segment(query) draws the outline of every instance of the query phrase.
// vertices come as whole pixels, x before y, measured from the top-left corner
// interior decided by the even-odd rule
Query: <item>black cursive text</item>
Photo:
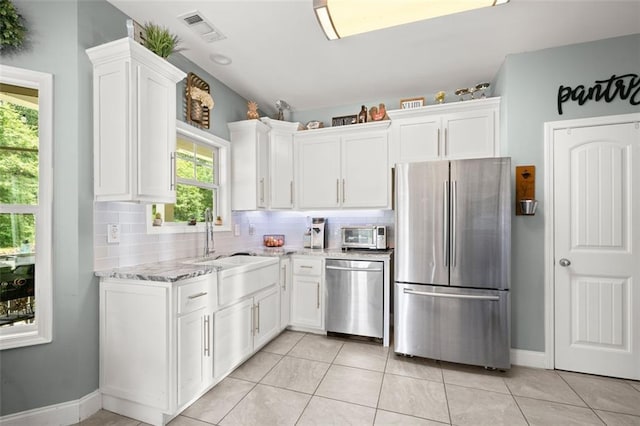
[[[640,105],[640,77],[636,74],[625,74],[618,77],[614,74],[609,79],[603,80],[596,80],[593,86],[588,88],[580,84],[574,88],[567,86],[560,85],[558,90],[557,103],[558,112],[561,116],[563,113],[562,105],[569,100],[577,101],[579,105],[583,105],[589,100],[601,101],[603,99],[608,103],[612,102],[618,95],[621,100],[629,99],[631,105]]]

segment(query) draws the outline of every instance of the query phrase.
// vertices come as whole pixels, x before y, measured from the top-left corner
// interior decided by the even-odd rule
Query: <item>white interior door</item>
[[[636,117],[634,122],[555,130],[553,135],[554,165],[554,181],[555,331],[555,368],[609,376],[640,379],[640,128]]]

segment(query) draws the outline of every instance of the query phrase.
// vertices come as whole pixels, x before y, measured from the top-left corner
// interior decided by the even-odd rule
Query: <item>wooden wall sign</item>
[[[210,108],[204,105],[191,94],[191,88],[194,87],[210,95],[210,88],[208,83],[207,83],[195,74],[190,72],[187,77],[187,82],[185,90],[185,109],[187,123],[203,128],[208,129],[210,126]]]
[[[535,199],[535,165],[530,165],[528,166],[516,166],[515,172],[516,186],[516,195],[515,199],[516,203],[516,215],[522,215],[524,214],[521,209],[519,201],[525,199]]]

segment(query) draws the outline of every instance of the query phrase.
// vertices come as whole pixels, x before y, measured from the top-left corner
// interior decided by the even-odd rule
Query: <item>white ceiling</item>
[[[511,0],[508,4],[415,23],[332,41],[326,39],[315,18],[311,0],[108,0],[115,6],[140,23],[150,21],[167,27],[181,38],[182,54],[245,98],[256,101],[264,112],[273,114],[277,98],[286,100],[295,112],[400,97],[422,96],[442,90],[450,91],[493,79],[507,55],[546,48],[636,33],[640,33],[640,0],[626,1],[604,0],[597,1],[575,0]],[[207,44],[176,17],[194,10],[198,11],[227,37],[223,40]],[[220,66],[210,59],[210,54],[224,54],[233,60],[232,65]]]

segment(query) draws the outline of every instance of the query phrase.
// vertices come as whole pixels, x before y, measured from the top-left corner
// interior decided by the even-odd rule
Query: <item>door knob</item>
[[[567,258],[563,258],[559,260],[559,265],[563,267],[566,267],[571,265],[571,264],[570,260],[566,259]]]

